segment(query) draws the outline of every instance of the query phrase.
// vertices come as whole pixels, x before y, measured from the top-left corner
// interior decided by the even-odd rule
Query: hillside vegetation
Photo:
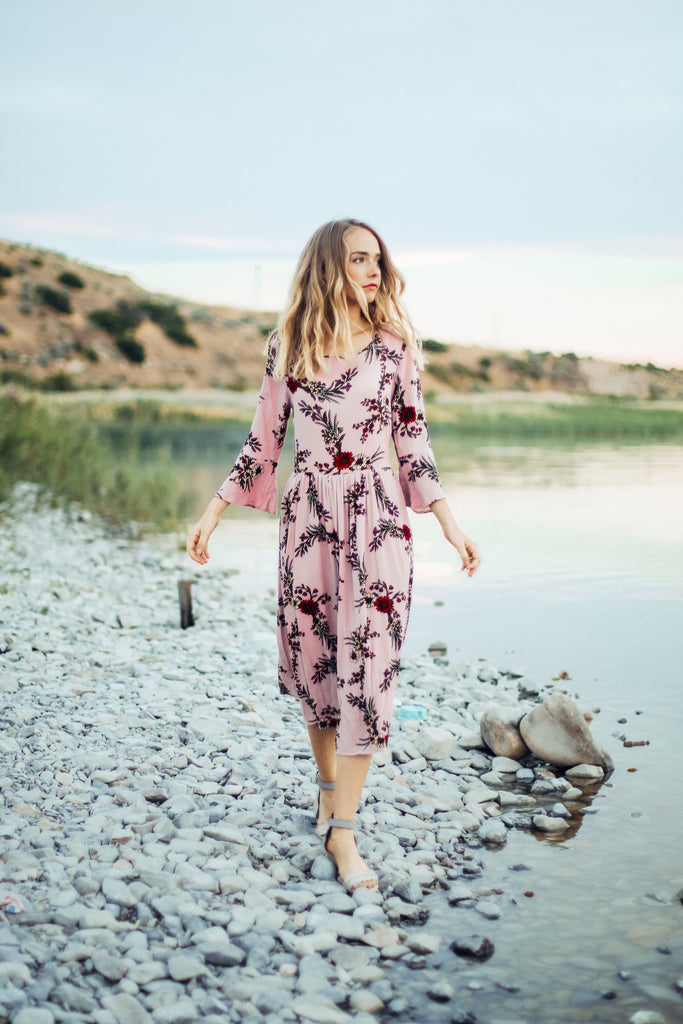
[[[140,388],[249,390],[259,387],[264,365],[263,345],[277,315],[201,304],[146,292],[127,277],[72,261],[62,254],[0,240],[0,383],[12,383],[35,389],[57,391],[92,389]],[[506,391],[606,396],[652,400],[683,398],[683,370],[667,370],[652,365],[626,365],[564,353],[508,352],[428,340],[424,343],[429,363],[423,377],[425,393],[440,396]]]

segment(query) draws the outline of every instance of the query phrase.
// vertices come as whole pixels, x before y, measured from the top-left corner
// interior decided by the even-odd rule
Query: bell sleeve
[[[274,350],[271,346],[255,415],[250,430],[239,456],[228,476],[216,493],[218,497],[227,502],[260,509],[273,514],[277,511],[277,465],[285,438],[291,407],[289,393],[284,380],[274,381],[272,374]]]
[[[417,366],[407,347],[403,345],[400,362],[397,367],[392,396],[392,433],[399,464],[399,479],[406,505],[415,512],[424,513],[430,511],[430,504],[445,497],[439,479],[434,456],[429,439],[422,394]]]

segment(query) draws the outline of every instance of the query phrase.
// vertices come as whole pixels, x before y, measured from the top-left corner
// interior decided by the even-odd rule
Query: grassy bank
[[[457,400],[444,400],[427,395],[427,420],[433,429],[454,431],[458,436],[491,438],[591,440],[675,441],[683,438],[683,403],[610,398],[557,400],[553,397],[492,393],[478,396],[458,396]],[[257,391],[237,396],[216,392],[179,392],[169,395],[130,391],[106,395],[62,395],[45,400],[63,407],[82,405],[90,408],[90,415],[114,437],[128,425],[137,428],[142,445],[157,445],[162,435],[175,451],[195,443],[232,442],[244,440],[257,403]]]
[[[0,502],[7,499],[14,484],[20,480],[41,484],[41,498],[55,502],[76,502],[114,522],[134,521],[162,529],[171,529],[181,520],[190,496],[183,495],[168,452],[159,442],[154,446],[143,435],[143,423],[149,423],[154,414],[152,410],[141,410],[133,417],[123,418],[115,434],[107,430],[106,422],[89,407],[51,408],[34,397],[7,394],[0,396]]]
[[[618,440],[642,442],[683,440],[683,408],[662,407],[652,403],[638,403],[626,400],[595,400],[576,402],[504,402],[493,400],[484,404],[461,402],[452,404],[427,403],[427,418],[432,430],[451,431],[461,437],[527,440],[555,439],[559,441],[602,440]]]
[[[122,399],[110,394],[96,401],[55,402],[43,397],[8,393],[0,397],[0,500],[5,500],[16,481],[39,482],[49,500],[79,503],[113,521],[147,523],[159,529],[173,529],[195,503],[193,496],[182,491],[180,480],[183,465],[204,461],[208,453],[225,453],[224,465],[227,469],[243,444],[257,399],[228,409],[180,395],[153,401],[143,395]],[[510,443],[626,442],[624,443],[683,442],[683,408],[644,402],[601,400],[560,402],[513,400],[487,396],[486,400],[428,401],[427,418],[434,436]]]

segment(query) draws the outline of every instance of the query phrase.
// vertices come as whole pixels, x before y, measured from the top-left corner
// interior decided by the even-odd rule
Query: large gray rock
[[[564,818],[551,816],[543,814],[539,814],[532,817],[534,828],[540,831],[548,833],[557,833],[565,831],[570,825]]]
[[[535,754],[551,764],[561,767],[569,767],[581,764],[598,765],[609,772],[614,766],[609,755],[594,739],[578,706],[567,695],[556,693],[545,699],[542,704],[526,715],[520,722],[520,732],[526,744]]]
[[[495,755],[510,758],[517,760],[525,756],[528,752],[528,748],[520,733],[519,726],[520,721],[524,716],[524,711],[520,706],[506,707],[492,704],[484,712],[480,721],[481,736],[485,744]]]
[[[494,954],[494,945],[488,938],[477,935],[470,935],[468,936],[460,936],[454,939],[450,945],[450,949],[458,956],[475,959],[482,961],[489,959]]]
[[[415,746],[421,755],[428,760],[442,760],[450,757],[455,747],[455,738],[447,729],[431,726],[423,726],[416,738]]]
[[[102,1001],[102,1006],[109,1010],[119,1024],[152,1024],[153,1018],[136,998],[124,992],[119,992],[105,996]]]
[[[478,829],[478,836],[483,842],[495,845],[500,845],[506,842],[507,836],[507,830],[503,822],[496,818],[492,818],[484,822]]]

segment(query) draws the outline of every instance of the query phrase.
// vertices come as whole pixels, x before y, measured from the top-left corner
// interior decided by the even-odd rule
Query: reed
[[[11,393],[0,396],[0,500],[6,500],[15,482],[24,481],[41,484],[40,499],[56,503],[76,502],[114,523],[134,522],[158,529],[172,529],[180,522],[192,497],[182,491],[168,451],[159,445],[152,451],[143,449],[138,425],[132,422],[113,439],[107,436],[97,419],[87,407],[51,408],[34,398]]]
[[[683,409],[650,404],[637,404],[625,401],[598,400],[576,403],[528,403],[492,402],[480,405],[475,403],[427,403],[427,418],[431,429],[439,431],[451,430],[459,436],[509,438],[521,440],[552,439],[565,440],[600,439],[627,440],[632,442],[673,441],[683,438]]]

